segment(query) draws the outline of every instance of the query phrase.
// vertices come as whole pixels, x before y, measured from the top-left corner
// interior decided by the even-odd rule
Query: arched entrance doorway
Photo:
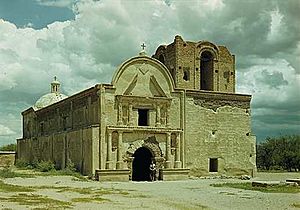
[[[141,148],[137,149],[133,155],[134,159],[133,158],[132,169],[132,181],[151,181],[150,176],[150,165],[153,158],[153,156],[151,152],[148,148],[144,147],[139,147]]]

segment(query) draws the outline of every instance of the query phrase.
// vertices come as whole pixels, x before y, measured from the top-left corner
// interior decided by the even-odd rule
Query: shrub
[[[15,164],[17,168],[24,169],[32,169],[32,166],[29,162],[22,159],[17,159],[16,162],[16,164]]]
[[[37,162],[35,167],[33,167],[42,172],[46,172],[53,171],[55,170],[55,166],[53,162],[49,161],[39,161],[41,162]]]

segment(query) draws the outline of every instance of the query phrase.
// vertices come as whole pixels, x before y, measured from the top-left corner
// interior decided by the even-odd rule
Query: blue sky
[[[179,34],[186,40],[196,41],[208,40],[219,45],[225,45],[236,57],[237,85],[236,89],[238,93],[252,94],[252,123],[253,131],[257,136],[258,140],[263,140],[267,136],[274,136],[282,134],[293,134],[300,133],[300,16],[300,1],[296,0],[283,1],[279,0],[191,0],[187,1],[169,0],[144,0],[140,1],[104,0],[99,1],[89,0],[0,0],[0,145],[13,142],[22,136],[21,131],[22,124],[20,112],[33,105],[38,98],[49,91],[49,85],[55,74],[61,82],[64,94],[70,95],[99,83],[109,83],[113,73],[119,64],[139,52],[141,43],[146,42],[148,54],[153,54],[158,45],[172,43],[175,35]]]
[[[45,27],[49,24],[53,23],[55,21],[60,21],[71,20],[75,18],[75,15],[71,7],[72,3],[67,4],[67,3],[63,4],[60,6],[55,6],[55,4],[52,6],[46,4],[39,1],[33,0],[0,0],[0,12],[1,18],[8,21],[14,23],[18,27],[24,27],[29,26],[35,29],[40,29]],[[58,1],[52,1],[55,2],[60,2]]]

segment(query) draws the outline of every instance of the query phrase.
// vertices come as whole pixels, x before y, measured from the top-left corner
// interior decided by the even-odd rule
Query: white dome
[[[55,103],[64,99],[68,97],[67,96],[63,94],[59,93],[49,93],[44,95],[39,99],[38,99],[34,106],[34,109],[40,109]]]

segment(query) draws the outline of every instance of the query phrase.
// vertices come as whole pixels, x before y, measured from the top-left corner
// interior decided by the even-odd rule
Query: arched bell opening
[[[201,76],[200,83],[200,89],[203,90],[213,90],[213,81],[214,63],[214,57],[212,53],[208,51],[205,51],[201,53],[200,66],[200,78]]]

